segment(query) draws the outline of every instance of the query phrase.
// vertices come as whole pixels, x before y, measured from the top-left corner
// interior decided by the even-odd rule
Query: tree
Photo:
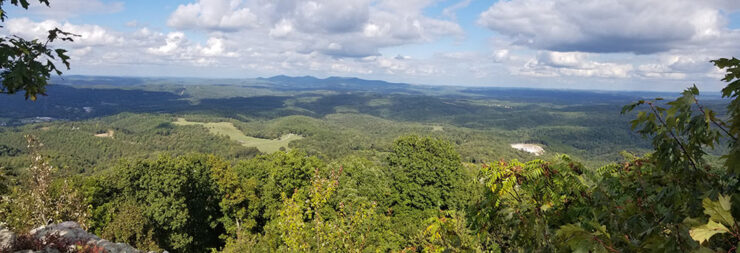
[[[425,222],[429,224],[415,239],[414,244],[421,248],[421,252],[432,252],[436,253],[447,252],[483,252],[477,239],[467,228],[464,216],[454,211],[447,211],[444,216],[430,218]],[[409,247],[402,252],[418,251],[417,247]]]
[[[607,165],[596,170],[580,169],[573,161],[556,162],[532,161],[523,164],[515,161],[494,164],[482,170],[489,191],[471,214],[473,227],[487,248],[500,247],[506,251],[542,249],[553,251],[604,252],[731,252],[737,249],[740,238],[740,227],[734,217],[740,217],[740,181],[738,177],[738,136],[740,132],[740,103],[737,99],[740,94],[740,59],[715,59],[715,65],[728,71],[724,80],[731,83],[723,90],[723,96],[731,98],[726,115],[721,116],[698,101],[699,91],[695,86],[688,88],[674,101],[666,101],[661,98],[642,100],[624,107],[623,114],[643,105],[647,110],[637,112],[631,128],[652,141],[654,151],[644,157],[631,157],[627,163]],[[723,153],[724,164],[715,168],[708,158],[711,149]]]
[[[57,169],[49,164],[48,159],[41,154],[42,143],[33,136],[27,135],[28,148],[31,154],[31,164],[28,170],[30,175],[25,182],[25,187],[12,187],[9,196],[0,198],[0,217],[3,217],[3,222],[7,222],[10,227],[17,231],[27,231],[38,226],[46,225],[51,222],[76,221],[85,228],[89,212],[88,207],[83,204],[83,197],[76,188],[72,187],[69,180],[65,178],[57,178]]]
[[[466,182],[459,155],[449,142],[431,137],[421,137],[414,135],[400,137],[395,140],[392,153],[387,157],[390,173],[393,193],[391,207],[398,222],[411,223],[404,227],[407,231],[401,233],[409,236],[417,230],[416,220],[424,220],[436,215],[439,210],[456,210],[462,208],[466,204],[465,187]]]
[[[281,194],[293,194],[297,192],[302,195],[306,194],[303,188],[310,185],[312,176],[317,168],[321,169],[325,167],[324,163],[315,156],[308,156],[303,152],[296,150],[292,150],[288,152],[278,152],[258,156],[252,159],[240,161],[235,167],[233,172],[218,172],[225,177],[219,180],[220,187],[226,191],[228,198],[222,201],[223,207],[227,209],[226,215],[235,221],[226,223],[228,231],[249,230],[254,233],[261,233],[265,225],[277,216],[282,206]],[[238,220],[241,228],[235,228]]]
[[[388,251],[381,248],[381,242],[389,236],[378,229],[383,228],[382,223],[387,220],[375,210],[376,206],[374,202],[361,204],[357,207],[348,207],[342,203],[338,206],[339,210],[334,210],[328,205],[338,189],[341,171],[331,171],[328,178],[322,177],[317,169],[309,187],[307,200],[298,194],[294,194],[289,198],[283,193],[283,204],[273,228],[265,236],[278,234],[281,242],[276,251],[285,252],[351,252]],[[327,208],[336,213],[336,217],[326,217],[325,210]]]
[[[259,204],[258,188],[259,182],[253,178],[241,178],[231,166],[221,166],[212,168],[211,173],[212,178],[216,183],[220,192],[223,196],[219,204],[223,215],[220,220],[227,232],[227,236],[239,240],[243,239],[242,237],[248,234],[256,225],[255,219],[249,215],[249,207]]]
[[[740,60],[733,57],[732,59],[723,58],[712,61],[717,67],[726,70],[726,75],[722,80],[729,83],[722,91],[723,97],[732,99],[727,108],[729,119],[726,123],[720,120],[710,111],[705,113],[708,120],[721,129],[728,139],[730,150],[727,154],[722,157],[725,159],[725,165],[728,170],[736,174],[740,174],[740,100],[737,99],[740,94]]]
[[[113,235],[117,238],[127,240],[134,238],[150,240],[150,227],[156,246],[144,240],[136,242],[151,248],[162,248],[175,252],[202,252],[222,246],[219,237],[223,232],[223,228],[219,226],[218,219],[222,216],[219,202],[222,198],[217,185],[212,179],[211,171],[229,165],[213,155],[191,154],[177,157],[163,155],[154,160],[127,161],[113,168],[110,175],[102,179],[104,188],[95,190],[106,194],[92,194],[106,199],[96,200],[98,207],[110,209],[97,213],[101,216],[96,217],[98,226],[102,226],[103,234]],[[130,224],[121,221],[121,219],[132,219]],[[132,205],[137,206],[139,210],[132,210]],[[140,212],[143,216],[134,214]]]
[[[57,40],[68,41],[72,42],[75,35],[56,28],[49,31],[45,41],[33,40],[27,40],[14,35],[8,36],[0,37],[0,78],[2,78],[0,85],[0,93],[13,94],[20,91],[25,91],[25,98],[35,100],[39,94],[46,95],[45,91],[48,80],[52,73],[62,74],[61,70],[51,61],[59,59],[69,70],[69,57],[64,49],[55,49],[48,44]],[[10,0],[10,4],[27,9],[30,4],[28,0]],[[8,0],[0,0],[0,21],[4,22],[7,17],[5,10],[3,6]],[[49,6],[49,0],[39,0],[40,3]]]
[[[108,240],[116,242],[126,243],[135,247],[140,250],[160,252],[161,250],[156,243],[154,239],[154,229],[150,221],[143,213],[142,209],[136,201],[128,200],[121,203],[116,203],[117,211],[108,225],[104,229],[101,235]]]
[[[473,205],[471,219],[472,227],[478,231],[478,235],[482,236],[486,251],[501,247],[507,252],[531,249],[539,249],[545,251],[554,251],[555,231],[558,226],[576,220],[581,214],[576,204],[582,202],[581,195],[585,193],[586,187],[582,182],[583,166],[564,155],[551,162],[540,160],[535,160],[524,163],[514,160],[509,162],[501,161],[486,165],[481,169],[479,181],[484,182],[488,191],[485,197]]]

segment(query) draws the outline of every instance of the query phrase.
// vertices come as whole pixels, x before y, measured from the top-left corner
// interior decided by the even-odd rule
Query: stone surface
[[[102,247],[106,252],[113,253],[137,253],[142,252],[129,245],[122,243],[115,243],[98,237],[89,233],[80,227],[80,225],[74,222],[63,222],[58,224],[53,224],[36,228],[30,231],[30,235],[34,238],[41,241],[45,241],[48,236],[56,234],[61,239],[74,245],[76,243],[93,246]],[[2,246],[12,247],[11,242],[15,241],[15,234],[8,230],[0,226],[0,252],[8,252],[7,250],[3,250]],[[33,251],[23,249],[25,250],[16,251],[16,253],[21,252],[60,252],[54,249],[48,249],[40,251]]]
[[[12,247],[16,239],[16,234],[11,231],[4,226],[4,225],[0,224],[0,252],[8,252]]]
[[[512,148],[530,153],[535,155],[536,156],[544,155],[545,151],[540,145],[534,144],[519,143],[515,143],[510,145]]]

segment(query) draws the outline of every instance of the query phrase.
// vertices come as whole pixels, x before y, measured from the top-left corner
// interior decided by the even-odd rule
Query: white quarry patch
[[[534,144],[515,143],[510,145],[512,148],[523,151],[531,153],[537,156],[543,155],[545,152],[543,148],[540,145]]]

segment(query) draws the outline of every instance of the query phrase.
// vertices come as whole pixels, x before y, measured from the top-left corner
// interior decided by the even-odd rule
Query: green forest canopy
[[[179,146],[166,136],[177,134],[196,137],[200,134],[175,131],[169,121],[149,126],[153,121],[129,122],[149,134],[137,135],[123,131],[122,138],[151,138],[147,141],[171,148],[174,154],[146,155],[131,148],[100,150],[90,160],[123,158],[92,172],[78,174],[95,161],[79,161],[55,167],[42,142],[30,135],[25,136],[27,159],[11,159],[5,161],[28,162],[25,173],[10,175],[0,174],[0,221],[15,231],[24,232],[48,222],[76,221],[97,235],[146,250],[180,252],[225,251],[355,252],[376,251],[424,252],[501,252],[524,251],[633,252],[651,251],[674,252],[730,252],[740,244],[740,193],[738,174],[740,170],[740,101],[740,60],[734,58],[713,60],[714,65],[727,71],[722,96],[731,99],[723,116],[705,107],[697,98],[699,91],[696,87],[687,88],[676,100],[641,100],[622,108],[624,114],[640,108],[630,126],[652,142],[652,153],[639,157],[624,152],[627,161],[590,169],[566,154],[547,160],[501,160],[479,165],[464,163],[454,145],[442,137],[403,134],[381,153],[366,157],[362,152],[337,155],[328,148],[310,154],[299,149],[262,154],[240,145],[215,146],[211,148]],[[52,62],[40,63],[38,57],[58,58],[69,68],[65,50],[48,48],[45,43],[4,36],[0,48],[2,93],[25,91],[25,98],[34,100],[39,93],[43,95],[51,73],[62,74]],[[55,29],[49,32],[48,41],[71,40],[74,35]],[[25,151],[3,144],[0,148],[1,156],[15,157]],[[714,162],[710,150],[721,151],[721,163]],[[95,140],[99,147],[122,147],[104,145],[115,138]],[[10,2],[27,9],[27,0]],[[330,112],[308,106],[313,112],[326,115]],[[217,150],[229,158],[206,153]],[[66,161],[78,161],[80,157],[61,157]],[[200,137],[215,138],[224,143],[224,136]]]
[[[526,162],[500,160],[480,166],[463,163],[453,145],[442,138],[406,134],[394,141],[383,160],[372,160],[357,154],[328,159],[305,153],[297,149],[230,161],[209,154],[163,155],[148,159],[130,158],[92,175],[60,175],[45,159],[34,139],[30,139],[35,177],[5,187],[0,212],[8,226],[17,231],[26,231],[43,223],[36,216],[50,217],[52,221],[77,220],[98,235],[144,249],[177,252],[202,252],[212,249],[227,252],[258,251],[362,252],[367,251],[466,251],[573,251],[614,252],[629,251],[712,252],[733,250],[740,241],[736,219],[740,204],[737,161],[740,107],[736,99],[740,89],[740,61],[733,58],[714,61],[717,66],[728,71],[723,95],[731,99],[725,118],[702,106],[697,99],[698,89],[691,87],[670,103],[660,99],[639,101],[624,107],[623,114],[641,107],[631,127],[652,141],[653,152],[641,157],[626,155],[627,162],[610,164],[599,168],[588,168],[565,154],[549,160],[534,159]],[[715,165],[707,160],[709,148],[725,146],[722,163]],[[66,208],[27,208],[34,205]]]

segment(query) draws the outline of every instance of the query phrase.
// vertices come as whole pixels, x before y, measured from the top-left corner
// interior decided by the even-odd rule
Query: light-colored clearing
[[[96,134],[93,136],[98,137],[109,138],[113,138],[114,134],[114,131],[112,130],[108,130],[106,133]]]
[[[432,131],[444,131],[443,127],[441,126],[432,126]]]
[[[545,153],[544,149],[540,146],[536,144],[515,143],[510,145],[512,148],[523,151],[531,153],[537,156],[543,155]]]
[[[173,123],[177,125],[200,125],[208,129],[210,133],[217,135],[224,135],[240,143],[246,147],[256,147],[260,152],[267,153],[272,153],[278,151],[282,147],[288,150],[288,144],[292,141],[301,139],[304,137],[292,133],[283,135],[278,139],[264,139],[247,136],[230,122],[213,122],[209,123],[197,122],[189,122],[183,118],[179,118]]]

